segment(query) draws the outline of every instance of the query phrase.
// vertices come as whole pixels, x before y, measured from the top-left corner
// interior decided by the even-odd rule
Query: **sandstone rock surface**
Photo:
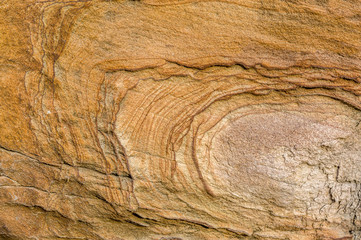
[[[0,239],[104,239],[108,240],[135,239],[273,239],[312,240],[361,239],[361,2],[357,0],[215,0],[211,1],[191,0],[1,0],[0,8]]]

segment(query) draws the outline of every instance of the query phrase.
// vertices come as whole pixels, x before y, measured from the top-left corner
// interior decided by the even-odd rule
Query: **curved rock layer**
[[[233,0],[198,1],[192,0],[85,0],[81,1],[59,0],[3,0],[0,4],[0,219],[0,239],[179,239],[250,239],[330,240],[361,239],[361,2],[356,0],[295,0],[291,1]]]

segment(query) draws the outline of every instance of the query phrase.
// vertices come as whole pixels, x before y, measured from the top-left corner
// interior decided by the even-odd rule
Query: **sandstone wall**
[[[0,239],[104,239],[108,240],[135,239],[273,239],[312,240],[361,239],[361,2],[357,0],[208,0],[142,0],[138,1],[106,0],[1,0],[0,8]]]

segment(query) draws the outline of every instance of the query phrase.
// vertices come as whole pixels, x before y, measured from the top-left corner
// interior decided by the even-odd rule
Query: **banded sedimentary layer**
[[[143,0],[139,1],[93,0],[75,1],[5,0],[0,3],[0,199],[0,238],[7,239],[289,239],[295,240],[332,239],[361,239],[361,2],[356,0],[295,0],[291,1],[233,0],[196,1],[192,0]]]

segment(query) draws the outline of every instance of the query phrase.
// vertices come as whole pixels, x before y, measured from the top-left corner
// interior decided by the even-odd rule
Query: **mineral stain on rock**
[[[206,1],[184,0],[152,0],[130,1],[89,0],[79,1],[57,0],[5,0],[0,2],[0,213],[0,239],[178,239],[273,239],[312,240],[361,239],[361,27],[360,23],[361,5],[360,1],[300,1],[222,0]]]

